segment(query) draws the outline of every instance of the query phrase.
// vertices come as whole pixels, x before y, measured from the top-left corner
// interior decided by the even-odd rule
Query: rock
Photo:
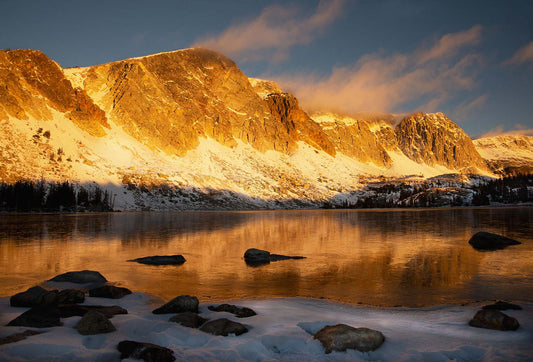
[[[41,304],[53,304],[49,303],[50,299],[55,299],[51,292],[39,286],[35,286],[30,288],[24,292],[19,293],[14,295],[10,297],[10,305],[14,307],[32,307]],[[58,291],[53,291],[56,293]]]
[[[89,297],[99,297],[104,298],[119,299],[123,297],[132,293],[129,289],[125,288],[108,285],[103,286],[89,290]]]
[[[57,307],[46,305],[47,306],[39,305],[33,307],[16,318],[8,323],[7,326],[20,326],[38,328],[44,328],[57,326],[61,326],[63,324],[60,320],[60,312]]]
[[[147,362],[170,362],[175,361],[175,357],[173,355],[173,351],[167,348],[159,346],[154,344],[142,342],[130,341],[126,340],[120,342],[117,347],[118,350],[121,354],[120,358],[123,359],[130,358],[135,359],[139,359],[143,360]]]
[[[69,272],[55,276],[54,278],[50,279],[50,281],[59,282],[68,282],[80,284],[93,283],[104,283],[108,281],[97,271],[84,270],[80,271]]]
[[[207,319],[200,317],[197,313],[191,312],[184,312],[176,315],[170,318],[169,321],[177,323],[190,328],[197,328],[201,326],[203,324],[208,321]]]
[[[108,318],[112,318],[114,315],[121,314],[128,314],[127,310],[119,306],[110,306],[88,305],[59,305],[59,310],[61,314],[61,318],[66,318],[74,316],[84,316],[87,312],[92,311],[96,311],[102,314]]]
[[[40,334],[45,332],[40,331],[30,330],[25,330],[24,332],[18,333],[13,334],[5,337],[0,338],[0,345],[17,342],[21,340],[25,339],[30,336]]]
[[[56,303],[61,304],[72,304],[83,303],[85,300],[85,294],[83,291],[75,289],[65,289],[60,291],[57,295]]]
[[[469,242],[475,249],[480,250],[488,251],[504,249],[508,246],[521,244],[521,242],[500,235],[487,232],[479,232],[472,236]]]
[[[234,305],[226,304],[222,304],[216,307],[214,306],[209,306],[208,309],[212,311],[221,312],[228,312],[233,314],[239,318],[244,318],[253,316],[257,314],[256,312],[249,308],[245,307],[238,307]]]
[[[170,301],[162,306],[152,311],[152,313],[157,314],[164,314],[177,313],[188,312],[186,311],[197,313],[198,311],[198,307],[199,303],[197,297],[187,295],[183,295],[175,298]]]
[[[477,312],[473,318],[469,323],[469,325],[475,327],[480,328],[500,330],[504,331],[509,330],[515,330],[519,328],[519,323],[516,319],[505,314],[497,310],[491,309],[485,309]]]
[[[215,335],[227,336],[230,334],[234,334],[237,336],[242,334],[248,332],[248,330],[245,326],[240,323],[229,320],[225,318],[221,318],[223,319],[219,319],[207,322],[200,328],[201,331]]]
[[[343,324],[338,324],[331,326],[326,326],[320,330],[315,334],[314,339],[317,339],[321,342],[325,349],[326,353],[330,353],[333,351],[344,351],[347,349],[355,349],[362,352],[372,351],[381,346],[385,339],[384,335],[378,331],[366,328],[356,328]]]
[[[302,256],[288,256],[276,254],[272,254],[268,251],[252,248],[251,248],[246,251],[244,255],[244,259],[247,265],[252,266],[258,266],[271,263],[271,261],[275,261],[291,259],[306,259]]]
[[[91,335],[105,333],[109,333],[115,331],[116,329],[106,316],[98,312],[93,310],[86,313],[74,327],[80,334],[85,335]]]
[[[509,309],[514,310],[521,310],[522,308],[518,305],[502,301],[497,301],[496,303],[489,305],[483,306],[482,309],[486,309],[505,310]]]
[[[134,259],[129,261],[133,262],[137,262],[142,264],[155,265],[180,265],[185,263],[186,259],[181,255],[168,255],[164,256],[151,256]]]

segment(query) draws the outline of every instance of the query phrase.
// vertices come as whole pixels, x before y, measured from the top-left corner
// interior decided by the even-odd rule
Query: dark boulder
[[[207,322],[200,328],[201,331],[215,335],[227,336],[230,334],[234,334],[238,336],[244,333],[248,332],[248,330],[243,324],[229,320],[225,318],[221,318],[223,319],[219,319]]]
[[[164,314],[177,313],[188,312],[186,311],[197,313],[198,309],[199,302],[197,297],[187,295],[183,295],[175,298],[170,301],[162,306],[152,311],[152,313],[157,314]]]
[[[129,289],[123,287],[119,287],[108,285],[103,286],[99,287],[89,290],[89,297],[99,297],[104,298],[119,299],[123,297],[132,293]]]
[[[24,331],[19,333],[12,334],[8,336],[0,338],[0,345],[11,343],[13,343],[26,339],[26,337],[44,333],[43,331],[27,330]]]
[[[355,349],[362,352],[374,351],[376,349],[381,346],[385,339],[384,335],[378,331],[366,328],[356,328],[343,324],[336,324],[338,325],[326,326],[320,330],[314,335],[314,339],[318,339],[322,344],[326,353],[330,353],[333,351],[344,351],[347,349]]]
[[[522,308],[518,305],[515,304],[502,301],[497,301],[496,303],[488,305],[482,307],[482,309],[486,309],[505,310],[509,310],[507,309],[516,310],[521,310]]]
[[[75,289],[65,289],[60,291],[57,295],[57,299],[56,300],[57,304],[72,304],[83,303],[85,300],[85,294],[83,291]]]
[[[250,317],[256,315],[255,311],[249,308],[245,307],[238,307],[234,305],[226,304],[222,304],[215,307],[216,306],[209,306],[208,309],[212,311],[219,312],[228,312],[233,314],[239,318],[243,318]]]
[[[469,242],[476,250],[487,251],[498,250],[503,249],[511,245],[518,245],[522,243],[519,241],[496,234],[491,233],[487,232],[478,232],[472,236]]]
[[[193,328],[197,328],[201,326],[203,324],[208,321],[207,319],[200,317],[197,313],[191,312],[184,312],[176,315],[170,318],[169,321],[177,323],[186,327]]]
[[[96,334],[109,333],[117,330],[105,315],[93,310],[86,313],[78,322],[74,328],[82,335],[92,335]]]
[[[180,265],[185,263],[186,259],[181,255],[170,255],[160,256],[156,255],[158,256],[153,256],[143,257],[135,259],[129,261],[133,262],[137,262],[142,264],[155,265]]]
[[[469,323],[469,325],[474,327],[481,328],[499,330],[505,331],[510,330],[515,330],[519,328],[519,323],[516,319],[505,314],[497,310],[491,309],[485,309],[477,312],[473,318]]]
[[[173,355],[173,351],[167,348],[159,346],[154,344],[142,342],[130,341],[126,340],[120,342],[117,347],[118,351],[121,353],[120,359],[125,359],[127,358],[144,360],[146,362],[171,362],[175,361],[175,357]]]
[[[95,283],[104,283],[108,281],[97,271],[84,270],[82,271],[77,271],[69,272],[55,276],[54,278],[50,279],[50,281],[57,282],[68,282],[80,284]]]
[[[49,291],[39,286],[35,286],[30,288],[24,292],[19,293],[14,295],[10,297],[10,305],[14,307],[31,307],[43,304],[53,304],[56,300],[57,290]]]
[[[33,307],[8,323],[7,326],[20,326],[38,328],[44,328],[57,326],[61,326],[63,324],[60,320],[60,312],[57,307],[52,306],[48,305],[39,305]]]
[[[121,314],[128,314],[127,310],[119,306],[110,306],[88,305],[59,305],[58,308],[60,312],[62,318],[66,318],[74,316],[84,316],[87,312],[92,311],[96,311],[102,314],[108,318],[112,318],[114,315]]]
[[[292,259],[306,259],[302,256],[289,256],[277,254],[272,254],[268,251],[252,248],[245,251],[244,258],[246,264],[253,267],[268,264],[271,262],[276,261]]]

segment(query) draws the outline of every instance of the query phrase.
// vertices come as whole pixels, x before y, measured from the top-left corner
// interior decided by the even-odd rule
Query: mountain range
[[[272,81],[246,77],[233,61],[221,54],[202,48],[191,48],[80,68],[63,68],[40,51],[24,49],[0,51],[0,182],[11,183],[21,180],[68,181],[82,185],[98,185],[113,193],[114,208],[125,210],[156,209],[257,208],[314,206],[343,194],[352,193],[377,180],[407,180],[414,182],[451,174],[464,180],[474,177],[489,177],[516,172],[532,172],[533,136],[502,136],[472,140],[460,127],[442,113],[415,113],[401,117],[389,114],[346,115],[330,113],[307,113],[299,104],[297,98]]]

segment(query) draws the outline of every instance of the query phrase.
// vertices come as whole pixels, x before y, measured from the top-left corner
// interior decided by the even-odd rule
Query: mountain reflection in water
[[[272,297],[303,297],[322,298],[356,304],[419,306],[478,300],[504,299],[533,301],[533,246],[531,235],[532,207],[513,208],[475,208],[396,210],[320,210],[276,211],[77,214],[35,214],[19,215],[3,214],[0,220],[0,296],[9,296],[66,271],[88,269],[100,271],[108,280],[136,291],[148,292],[169,299],[181,294],[197,295],[201,301]],[[478,252],[468,244],[469,237],[479,230],[489,231],[515,238],[524,244],[493,252]],[[303,255],[308,259],[280,261],[254,268],[246,265],[243,259],[244,251],[252,247],[287,255]],[[149,266],[126,261],[139,256],[181,254],[188,260],[181,266]]]

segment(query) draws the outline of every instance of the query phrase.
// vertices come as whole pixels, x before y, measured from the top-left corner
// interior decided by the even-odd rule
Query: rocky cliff
[[[485,163],[477,151],[472,141],[464,131],[442,113],[429,114],[418,112],[404,118],[398,125],[395,130],[398,146],[404,154],[414,161],[431,165],[441,165],[454,170],[466,170],[471,173],[474,168],[483,169],[487,168]]]
[[[499,174],[525,174],[533,172],[533,136],[517,135],[503,135],[501,136],[489,137],[477,139],[473,141],[477,150],[493,171]]]

